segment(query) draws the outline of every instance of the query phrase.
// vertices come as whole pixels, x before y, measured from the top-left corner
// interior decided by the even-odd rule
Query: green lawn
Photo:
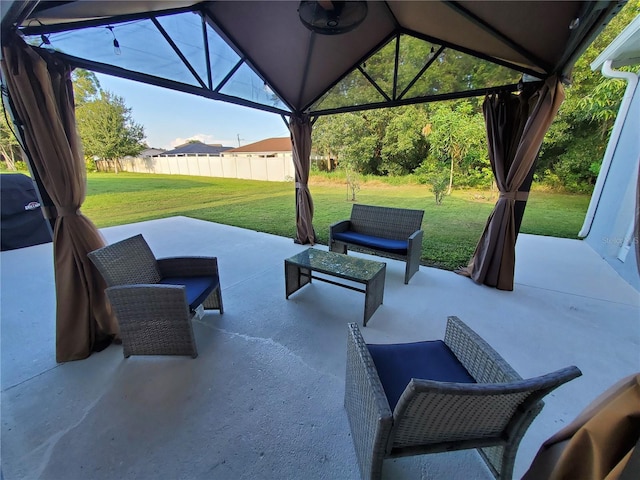
[[[202,177],[134,174],[129,173],[111,174],[88,174],[88,194],[82,210],[99,228],[179,215],[270,233],[291,238],[295,237],[295,207],[294,186],[292,182],[268,182]],[[488,192],[467,190],[455,191],[438,207],[426,186],[413,184],[393,185],[373,181],[363,183],[357,197],[358,203],[421,209],[425,211],[423,224],[424,234],[422,264],[452,270],[466,264],[473,252],[495,201]],[[590,197],[583,195],[572,195],[535,191],[530,196],[520,232],[559,237],[575,238],[582,224]],[[314,225],[320,243],[327,244],[329,224],[349,217],[352,202],[347,201],[346,185],[319,176],[311,178],[310,187],[315,206]]]

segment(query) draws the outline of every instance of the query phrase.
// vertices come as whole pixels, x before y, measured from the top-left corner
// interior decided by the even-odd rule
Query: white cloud
[[[180,137],[176,138],[170,142],[170,148],[175,148],[186,143],[191,140],[196,140],[202,142],[206,144],[221,144],[225,146],[233,146],[234,144],[232,140],[223,140],[217,139],[211,135],[207,134],[200,133],[184,138]]]

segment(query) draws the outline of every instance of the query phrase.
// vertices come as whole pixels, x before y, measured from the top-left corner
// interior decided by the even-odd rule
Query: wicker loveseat
[[[404,283],[408,284],[411,277],[419,270],[422,247],[423,232],[421,228],[424,211],[406,209],[353,204],[350,219],[335,223],[330,226],[329,247],[331,251],[346,254],[348,247],[379,254],[393,258],[404,260],[406,264]]]
[[[405,456],[476,448],[496,479],[511,479],[518,446],[528,427],[543,407],[542,398],[560,385],[582,374],[574,365],[543,376],[523,380],[496,351],[457,317],[449,317],[444,340],[393,345],[366,345],[356,323],[349,323],[345,388],[345,405],[361,475],[365,479],[380,479],[384,459]]]
[[[142,235],[132,237],[91,252],[88,256],[103,277],[107,285],[106,293],[119,323],[124,356],[137,355],[189,355],[195,358],[198,354],[192,328],[192,319],[206,309],[216,309],[222,314],[223,308],[217,262],[217,257],[176,257],[156,259]]]

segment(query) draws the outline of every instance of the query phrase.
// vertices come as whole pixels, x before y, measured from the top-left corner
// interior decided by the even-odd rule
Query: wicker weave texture
[[[353,204],[350,220],[350,229],[356,232],[389,239],[400,240],[405,240],[416,231],[420,230],[424,213],[422,210],[416,210],[376,206]]]
[[[125,357],[132,355],[189,355],[195,358],[197,354],[197,349],[193,333],[191,321],[192,314],[188,310],[184,286],[162,285],[125,285],[127,286],[109,287],[106,291],[120,325],[120,329],[123,342],[123,352]]]
[[[101,274],[108,286],[131,284],[152,284],[160,282],[161,276],[155,257],[141,234],[132,237],[91,252],[88,255]]]
[[[481,392],[454,394],[450,392],[439,393],[436,381],[428,392],[418,392],[419,388],[408,390],[406,400],[408,404],[406,409],[394,412],[396,422],[393,441],[394,448],[402,448],[410,446],[498,437],[506,428],[516,409],[529,394],[528,392],[499,395],[480,395]]]
[[[479,383],[506,383],[522,379],[519,374],[482,338],[456,316],[448,317],[444,341],[475,380]]]
[[[517,449],[523,436],[543,405],[541,399],[552,390],[581,374],[577,367],[569,367],[538,377],[523,380],[496,351],[457,317],[448,317],[445,341],[478,382],[474,384],[442,382],[419,379],[412,379],[400,398],[394,410],[390,431],[386,422],[381,428],[381,419],[385,419],[389,409],[378,375],[367,348],[355,324],[350,324],[347,360],[347,382],[345,390],[345,402],[362,478],[380,478],[383,458],[462,449],[477,448],[492,472],[497,479],[511,479]],[[488,380],[480,381],[476,376]]]

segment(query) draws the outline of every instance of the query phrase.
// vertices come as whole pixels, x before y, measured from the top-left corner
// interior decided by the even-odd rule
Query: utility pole
[[[241,145],[240,141],[245,139],[240,138],[239,132],[237,135],[238,147],[242,146]]]

